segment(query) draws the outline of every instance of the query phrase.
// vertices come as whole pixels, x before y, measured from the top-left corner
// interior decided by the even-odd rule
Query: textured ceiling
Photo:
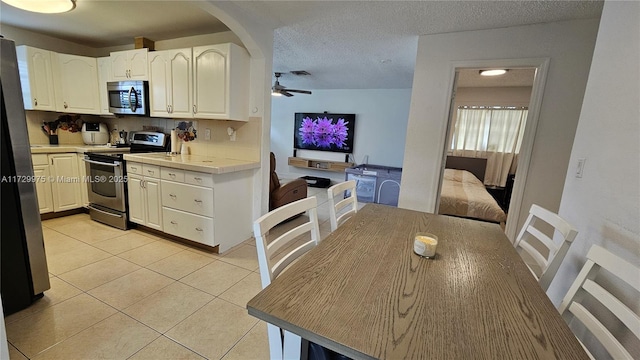
[[[274,71],[285,72],[281,79],[281,84],[290,88],[319,89],[411,88],[419,35],[514,26],[575,19],[596,18],[600,17],[603,1],[588,1],[238,1],[233,4],[274,28]],[[135,36],[144,36],[156,41],[166,39],[228,30],[225,26],[190,1],[159,1],[77,0],[77,8],[71,12],[58,15],[30,14],[2,4],[0,10],[0,22],[95,47],[131,44]],[[292,70],[307,70],[311,76],[297,76],[287,73]]]

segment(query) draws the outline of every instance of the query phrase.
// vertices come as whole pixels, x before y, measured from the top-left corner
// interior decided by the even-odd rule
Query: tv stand
[[[288,157],[288,165],[300,168],[304,168],[318,170],[336,172],[344,172],[348,168],[349,168],[355,165],[349,162],[342,162],[325,160],[309,159],[297,157]]]

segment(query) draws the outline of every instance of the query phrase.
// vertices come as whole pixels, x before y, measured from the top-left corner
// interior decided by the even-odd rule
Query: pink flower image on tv
[[[345,144],[348,134],[348,126],[349,122],[342,118],[339,118],[336,123],[326,117],[322,118],[319,117],[314,120],[309,117],[303,119],[299,129],[299,133],[303,144],[313,145],[322,148],[330,148],[332,144],[341,149],[345,146]]]

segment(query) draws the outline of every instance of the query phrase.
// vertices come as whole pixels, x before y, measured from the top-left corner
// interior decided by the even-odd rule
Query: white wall
[[[344,174],[291,167],[287,165],[287,158],[293,155],[294,113],[302,112],[356,113],[356,125],[353,154],[356,163],[362,163],[365,156],[368,155],[368,163],[372,164],[399,167],[403,164],[404,149],[411,94],[411,89],[355,89],[353,90],[313,90],[313,95],[296,95],[292,97],[272,97],[271,130],[271,150],[276,156],[278,175],[282,178],[294,178],[306,175],[325,177],[338,181],[344,181]],[[315,151],[298,152],[298,156],[319,159],[344,161],[344,154]]]
[[[400,207],[430,212],[434,211],[440,177],[449,105],[448,100],[452,82],[454,62],[506,59],[549,58],[549,67],[530,166],[521,208],[526,215],[531,204],[535,202],[554,211],[558,210],[570,153],[584,93],[598,25],[598,19],[589,19],[496,29],[421,36],[419,40],[405,152],[400,199]],[[525,221],[521,215],[519,222]]]
[[[577,228],[579,232],[548,291],[548,295],[557,306],[582,266],[589,248],[595,243],[640,267],[640,66],[640,2],[606,1],[604,7],[582,109],[571,155],[571,159],[560,206],[560,214]],[[573,173],[579,158],[586,159],[583,178],[576,178]],[[627,304],[635,304],[636,311],[640,311],[637,293],[627,297]],[[640,285],[640,274],[636,274],[636,280]]]

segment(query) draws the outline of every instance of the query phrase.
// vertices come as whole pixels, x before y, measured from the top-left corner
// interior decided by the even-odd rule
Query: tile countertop
[[[113,146],[109,147],[105,145],[81,145],[83,144],[50,145],[31,145],[30,149],[32,154],[36,154],[61,153],[69,153],[73,152],[78,153],[82,153],[90,151],[93,152],[118,152],[127,151],[130,149],[127,147],[119,147]]]
[[[194,155],[168,155],[165,153],[145,153],[141,154],[124,154],[124,160],[131,161],[186,170],[202,172],[214,174],[221,174],[259,168],[260,166],[259,162],[222,158]]]

